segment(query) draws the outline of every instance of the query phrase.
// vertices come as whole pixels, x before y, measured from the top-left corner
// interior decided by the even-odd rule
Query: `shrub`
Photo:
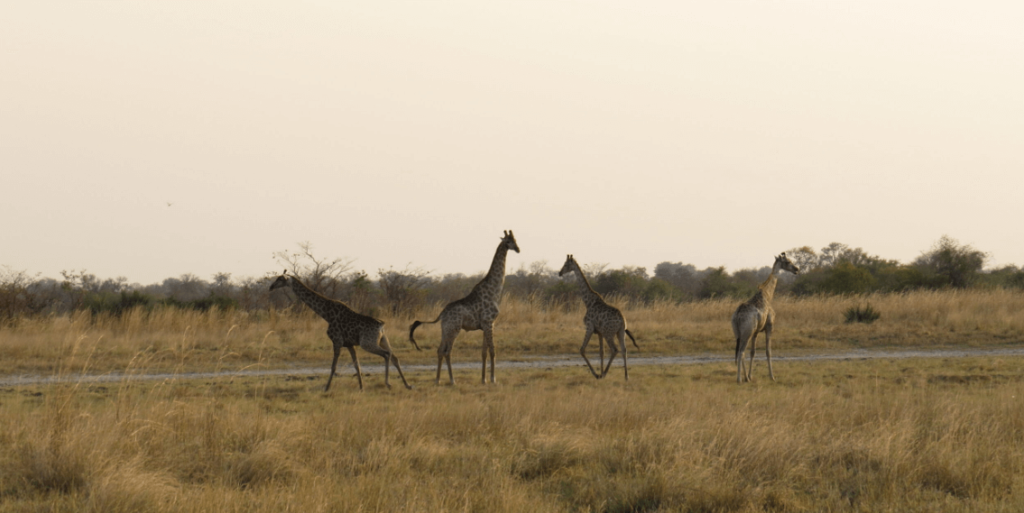
[[[849,308],[844,314],[846,323],[850,323],[857,322],[869,324],[880,318],[880,313],[875,310],[868,304],[862,308],[859,306]]]

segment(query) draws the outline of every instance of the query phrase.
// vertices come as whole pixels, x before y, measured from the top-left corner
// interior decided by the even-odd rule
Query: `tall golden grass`
[[[1024,506],[1024,414],[1021,358],[972,358],[959,360],[793,362],[783,382],[738,386],[727,364],[642,368],[627,384],[611,378],[596,381],[580,369],[508,370],[502,385],[421,386],[412,391],[387,391],[379,383],[363,392],[343,387],[321,394],[322,380],[288,377],[138,383],[128,379],[106,387],[73,383],[0,389],[0,511],[170,512],[191,511],[511,511],[723,511],[1020,511]]]
[[[307,309],[294,312],[193,311],[165,309],[151,312],[136,310],[120,317],[79,312],[74,315],[23,319],[13,327],[0,328],[0,347],[9,373],[28,374],[53,373],[55,363],[73,347],[90,359],[92,372],[122,371],[139,366],[166,372],[246,368],[253,365],[322,365],[330,356],[325,322]],[[985,346],[1024,342],[1024,293],[997,289],[962,291],[921,291],[903,294],[875,294],[863,296],[777,297],[774,303],[777,317],[773,348],[779,356],[789,351],[874,347],[927,347],[957,345]],[[644,354],[730,353],[734,347],[729,320],[739,301],[729,299],[677,304],[668,302],[645,305],[609,299],[620,306]],[[582,340],[583,303],[576,301],[567,306],[551,306],[539,300],[505,299],[495,332],[499,359],[552,355],[576,355]],[[387,335],[403,362],[428,363],[435,361],[433,351],[415,352],[407,340],[408,327],[414,319],[434,319],[444,305],[435,305],[411,316],[385,316]],[[480,334],[461,333],[452,356],[458,360],[479,359]],[[883,316],[872,324],[846,324],[842,314],[847,308],[869,304]],[[427,348],[436,348],[440,334],[436,324],[419,328],[416,339]]]

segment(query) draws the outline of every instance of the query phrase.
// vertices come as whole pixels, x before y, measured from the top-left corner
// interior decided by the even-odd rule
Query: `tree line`
[[[61,279],[43,278],[0,266],[0,323],[10,324],[25,316],[57,314],[83,310],[119,315],[137,308],[238,309],[249,311],[296,308],[301,306],[290,293],[268,291],[275,274],[233,279],[230,273],[217,273],[208,281],[189,273],[151,285],[129,284],[125,278],[100,279],[84,270],[61,271]],[[1012,265],[986,270],[989,254],[945,236],[909,264],[888,260],[836,242],[818,250],[806,246],[787,250],[788,257],[802,269],[798,276],[782,273],[775,293],[800,295],[899,292],[921,289],[1013,288],[1024,291],[1024,269]],[[484,275],[448,274],[436,277],[421,268],[379,269],[373,277],[362,270],[353,270],[349,260],[316,256],[310,243],[300,243],[297,251],[282,251],[273,255],[277,263],[327,297],[342,300],[358,311],[372,314],[410,315],[428,305],[447,302],[466,295]],[[748,298],[769,275],[770,267],[729,272],[723,266],[698,269],[691,264],[664,261],[656,265],[651,275],[645,267],[626,266],[615,270],[601,264],[586,265],[584,270],[596,292],[619,301],[647,303],[658,301],[688,302],[717,298]],[[507,274],[504,291],[509,296],[558,308],[576,300],[576,286],[572,278],[561,279],[544,261],[522,266]]]

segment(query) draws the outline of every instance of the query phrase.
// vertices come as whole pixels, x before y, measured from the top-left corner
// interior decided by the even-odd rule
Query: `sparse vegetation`
[[[136,307],[170,307],[205,310],[215,307],[253,312],[302,307],[287,293],[270,294],[268,286],[276,271],[261,277],[232,278],[230,273],[216,273],[209,282],[189,273],[146,286],[131,284],[123,277],[102,280],[83,270],[62,271],[62,282],[0,266],[0,324],[15,324],[23,317],[69,313],[80,310],[119,314]],[[945,236],[912,263],[904,264],[870,255],[861,249],[834,242],[817,252],[807,246],[786,251],[801,270],[800,276],[782,275],[777,286],[776,296],[846,295],[955,289],[964,290],[991,289],[1024,290],[1024,271],[1012,265],[986,271],[983,267],[989,255]],[[347,302],[355,310],[376,316],[404,315],[463,297],[484,275],[451,274],[438,277],[410,265],[403,270],[379,269],[374,280],[364,271],[352,271],[350,260],[317,257],[310,243],[301,243],[298,251],[274,253],[277,263],[322,295]],[[609,270],[605,264],[591,264],[586,271],[595,289],[604,296],[650,306],[667,302],[682,303],[719,299],[747,299],[770,273],[770,268],[729,270],[720,266],[701,270],[684,263],[661,262],[656,266],[652,277],[644,267],[627,266]],[[571,306],[575,286],[560,279],[544,260],[509,271],[504,288],[505,296],[513,300],[545,303],[552,308]]]
[[[1022,375],[1020,358],[975,358],[952,360],[793,362],[782,383],[736,388],[728,364],[640,368],[629,384],[613,380],[595,381],[579,369],[509,370],[502,386],[417,387],[414,391],[388,392],[378,382],[363,393],[343,387],[329,394],[320,393],[320,379],[300,376],[135,382],[128,378],[109,386],[76,384],[4,388],[0,394],[0,511],[131,511],[135,512],[328,510],[345,511],[915,511],[1006,511],[1024,508]],[[422,371],[415,381],[428,381],[430,371]]]
[[[433,280],[419,270],[386,277],[418,277],[413,296],[388,295],[363,272],[348,273],[344,261],[316,259],[306,252],[279,256],[298,272],[319,272],[337,294],[382,318],[415,390],[384,390],[381,375],[368,377],[363,394],[348,386],[320,393],[330,351],[323,321],[284,294],[269,294],[267,280],[217,275],[212,285],[188,274],[149,289],[72,270],[60,283],[4,268],[0,276],[0,348],[7,374],[66,377],[60,384],[0,387],[0,512],[9,511],[607,511],[1015,511],[1024,508],[1024,388],[1024,358],[787,362],[783,380],[738,389],[730,364],[636,367],[629,382],[593,379],[582,368],[508,369],[501,386],[433,386],[438,329],[422,333],[420,354],[403,341],[413,317],[434,318],[448,299],[464,295],[479,278],[455,275]],[[821,253],[798,252],[808,266],[800,281],[781,282],[773,306],[783,320],[772,337],[776,357],[811,350],[877,347],[1004,346],[1024,342],[1024,301],[1017,267],[973,275],[966,288],[950,284],[897,287],[892,283],[937,283],[925,264],[897,265],[836,244]],[[651,278],[642,267],[609,271],[602,282],[607,300],[622,309],[646,356],[702,353],[731,354],[734,343],[728,321],[739,300],[762,280],[761,270],[727,271],[664,263]],[[577,355],[583,309],[571,285],[551,277],[544,262],[509,274],[495,338],[502,359]],[[319,375],[187,379],[190,371],[323,367]],[[462,337],[452,357],[478,363],[480,336]],[[121,375],[110,385],[75,382],[78,373]],[[168,372],[164,381],[134,380],[139,373]],[[844,323],[836,312],[867,321]],[[347,366],[338,379],[352,378]]]
[[[881,314],[875,310],[868,304],[862,307],[860,306],[855,306],[848,309],[844,312],[846,323],[852,323],[856,322],[870,324],[879,318]]]
[[[0,329],[0,351],[12,373],[48,374],[64,350],[64,345],[76,340],[91,357],[96,373],[119,371],[140,361],[166,372],[181,369],[201,371],[252,366],[322,365],[329,352],[325,323],[307,308],[260,311],[212,308],[207,311],[160,306],[134,309],[121,314],[84,312],[22,318],[20,322]],[[772,301],[781,321],[773,336],[773,349],[779,355],[808,350],[877,347],[903,347],[956,345],[991,346],[1024,341],[1024,294],[1006,289],[979,289],[837,296],[780,296]],[[661,301],[648,304],[612,296],[605,299],[622,310],[645,355],[664,355],[730,352],[735,345],[728,321],[739,302],[733,298],[688,302]],[[541,298],[519,299],[506,296],[496,327],[496,348],[502,359],[578,354],[583,304],[577,300],[568,304],[549,302]],[[380,313],[387,333],[403,364],[434,363],[440,330],[418,332],[418,341],[425,350],[417,353],[406,341],[408,327],[415,318],[435,318],[444,304],[434,304],[410,314]],[[455,361],[479,361],[480,336],[477,331],[460,338],[452,355]],[[865,305],[885,314],[872,324],[844,323],[842,312]]]

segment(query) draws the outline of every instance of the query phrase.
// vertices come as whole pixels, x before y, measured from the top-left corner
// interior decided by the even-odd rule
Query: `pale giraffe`
[[[491,382],[495,384],[495,351],[493,339],[493,324],[499,313],[499,306],[505,275],[506,256],[509,249],[519,253],[519,248],[511,230],[505,232],[497,249],[488,273],[472,290],[466,297],[449,303],[434,321],[424,322],[417,320],[410,327],[409,336],[412,343],[419,349],[414,337],[414,332],[419,325],[441,322],[441,339],[438,349],[438,357],[436,383],[440,384],[442,360],[447,364],[450,384],[454,385],[450,356],[455,339],[462,330],[470,331],[483,330],[482,369],[481,383],[486,383],[487,360],[489,353]]]
[[[587,308],[584,317],[584,324],[586,330],[580,352],[595,378],[599,379],[605,377],[621,347],[622,356],[626,380],[628,381],[628,366],[625,341],[625,335],[629,336],[634,346],[639,349],[634,337],[626,327],[626,322],[623,315],[619,309],[608,304],[599,293],[593,290],[579,265],[570,253],[558,275],[562,276],[566,273],[571,272],[575,273],[580,290],[582,300]],[[601,363],[599,367],[603,371],[599,374],[595,371],[586,355],[586,351],[591,335],[598,334]],[[606,367],[604,367],[604,343],[608,344],[611,354]],[[619,347],[614,343],[617,337]]]
[[[737,382],[752,381],[752,375],[757,333],[765,333],[766,354],[770,378],[775,381],[771,360],[771,350],[770,343],[775,317],[775,313],[771,305],[778,279],[776,275],[780,268],[798,275],[799,269],[783,253],[776,257],[770,275],[759,287],[758,292],[749,300],[740,305],[732,317],[731,323],[736,340],[735,356],[737,368]],[[750,362],[749,367],[744,373],[743,354],[748,342],[750,346]]]
[[[390,389],[389,376],[390,364],[394,364],[406,388],[411,389],[401,369],[398,358],[394,355],[384,330],[384,322],[380,320],[356,312],[342,302],[324,297],[308,287],[295,277],[284,273],[273,282],[270,288],[271,291],[284,287],[290,287],[297,297],[313,310],[318,315],[328,322],[327,334],[333,344],[333,357],[330,374],[324,390],[328,391],[336,371],[337,364],[342,347],[347,348],[351,355],[361,391],[363,388],[361,369],[355,349],[357,345],[370,353],[382,356],[385,361],[385,385]]]

